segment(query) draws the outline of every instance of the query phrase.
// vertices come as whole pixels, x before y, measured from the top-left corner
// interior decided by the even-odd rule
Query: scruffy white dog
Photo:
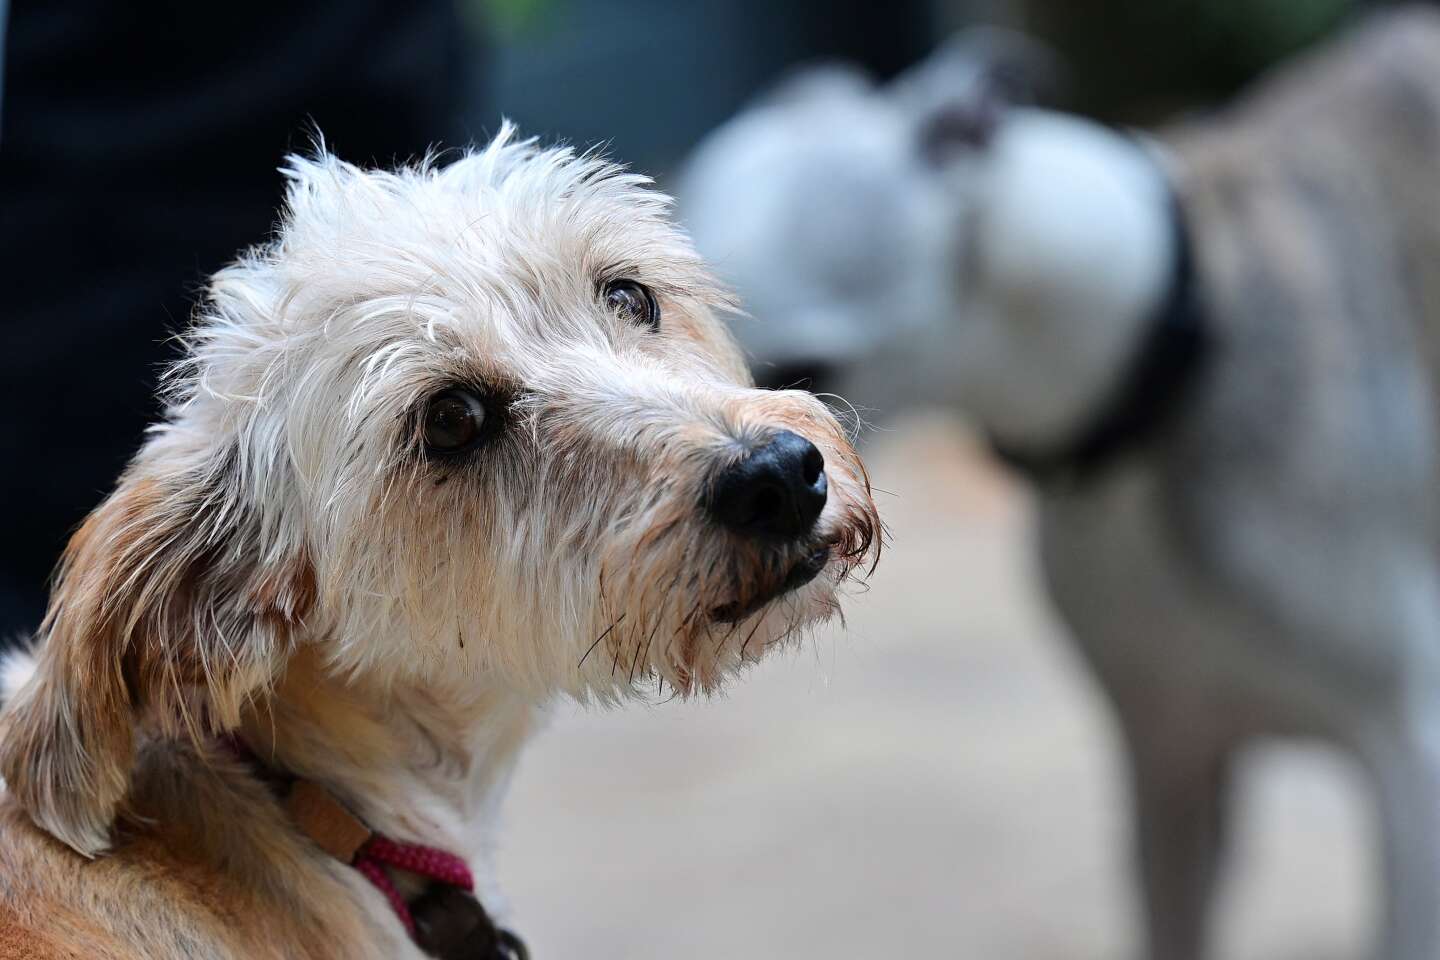
[[[728,302],[642,178],[596,158],[515,141],[508,126],[488,147],[452,162],[386,172],[363,171],[327,155],[290,161],[288,208],[276,238],[216,275],[168,389],[168,411],[119,482],[70,543],[33,656],[9,662],[0,732],[0,954],[9,957],[520,957],[489,867],[497,809],[518,752],[554,693],[613,702],[641,686],[697,695],[837,610],[837,587],[878,549],[879,526],[863,467],[828,409],[807,393],[757,391],[713,310]]]
[[[680,197],[703,252],[774,305],[783,326],[785,296],[803,307],[802,331],[826,316],[855,327],[847,283],[864,286],[871,349],[846,377],[861,399],[885,395],[884,378],[922,397],[947,399],[975,416],[1002,454],[1038,484],[1044,573],[1055,601],[1113,702],[1131,761],[1139,858],[1153,960],[1197,960],[1221,850],[1227,787],[1237,749],[1261,735],[1317,737],[1353,750],[1375,783],[1387,893],[1382,956],[1388,960],[1436,960],[1440,955],[1440,469],[1437,458],[1440,339],[1440,11],[1424,6],[1388,12],[1270,79],[1230,109],[1147,142],[1074,118],[1032,109],[1005,110],[971,90],[920,114],[890,90],[767,102],[754,114],[704,146]],[[745,151],[836,167],[761,195],[773,215],[749,207],[739,221],[809,229],[800,211],[846,206],[858,230],[839,243],[851,270],[833,270],[798,238],[731,257],[732,229],[716,223],[728,170],[745,168]],[[902,139],[877,144],[850,131],[865,116]],[[918,299],[923,312],[897,321]]]

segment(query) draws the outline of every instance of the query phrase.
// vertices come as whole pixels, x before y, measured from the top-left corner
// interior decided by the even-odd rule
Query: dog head
[[[1012,33],[966,33],[885,87],[824,71],[806,75],[747,110],[705,139],[690,162],[678,195],[698,245],[766,324],[737,324],[748,348],[790,381],[812,371],[831,376],[850,399],[887,413],[918,401],[951,403],[972,414],[995,435],[1025,446],[1065,439],[1110,387],[1118,361],[1132,351],[1137,326],[1164,291],[1172,258],[1169,190],[1160,163],[1135,139],[1091,122],[1028,106],[1028,87],[1052,87],[1055,68],[1044,51]]]
[[[136,731],[198,734],[232,725],[301,644],[316,647],[333,671],[389,681],[461,685],[489,678],[539,699],[558,691],[610,701],[647,682],[688,694],[713,690],[734,668],[836,611],[836,587],[878,550],[878,521],[862,465],[833,416],[807,393],[756,391],[713,309],[727,302],[644,180],[600,159],[515,141],[508,127],[486,148],[453,162],[386,173],[363,171],[328,156],[290,161],[288,209],[276,239],[218,274],[169,386],[168,411],[113,492],[74,536],[61,566],[31,675],[5,709],[0,766],[9,787],[42,827],[84,854],[104,850],[113,813],[125,795]]]

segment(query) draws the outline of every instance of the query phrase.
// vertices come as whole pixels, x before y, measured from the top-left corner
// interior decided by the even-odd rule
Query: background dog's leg
[[[1374,778],[1386,893],[1382,933],[1381,960],[1434,960],[1440,956],[1440,724],[1433,720],[1425,724],[1401,721],[1385,725],[1362,748],[1362,757]]]
[[[1139,871],[1147,923],[1149,960],[1201,960],[1205,949],[1207,923],[1224,841],[1230,762],[1229,751],[1177,738],[1156,737],[1153,730],[1128,730]]]

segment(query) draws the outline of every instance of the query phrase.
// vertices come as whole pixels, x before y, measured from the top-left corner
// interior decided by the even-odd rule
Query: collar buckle
[[[457,887],[436,883],[410,906],[415,926],[415,942],[421,949],[439,960],[528,960],[529,953],[523,942],[511,932],[495,926],[481,903],[471,894]]]

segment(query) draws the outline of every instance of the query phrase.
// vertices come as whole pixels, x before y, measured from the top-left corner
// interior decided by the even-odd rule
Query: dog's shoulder
[[[34,827],[11,799],[0,788],[0,912],[0,960],[77,960],[94,957],[125,956],[125,945],[105,934],[96,919],[83,916],[76,901],[90,893],[88,878],[80,876],[74,865],[65,863],[73,855]]]
[[[119,820],[112,849],[89,860],[37,828],[14,799],[0,790],[0,960],[119,960],[137,957],[165,960],[249,958],[268,960],[386,955],[367,951],[379,940],[342,885],[324,869],[325,855],[277,832],[263,810],[237,815],[251,822],[235,823],[236,811],[183,783],[202,775],[187,771],[185,758],[161,765],[142,756],[131,812]],[[167,785],[189,800],[193,815],[175,826],[161,822],[152,797]],[[224,854],[239,862],[233,870],[218,861]]]
[[[79,954],[64,950],[29,927],[21,924],[15,912],[0,906],[0,960],[78,960]]]

